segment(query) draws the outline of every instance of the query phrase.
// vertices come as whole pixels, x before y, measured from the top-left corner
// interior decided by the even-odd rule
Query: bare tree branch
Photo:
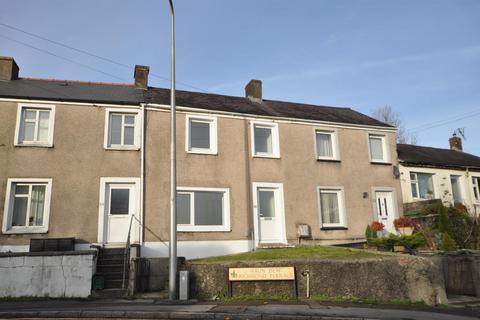
[[[408,144],[406,143],[413,144],[418,144],[418,136],[415,134],[410,134],[407,132],[399,115],[390,105],[386,105],[384,106],[378,107],[372,112],[371,116],[376,119],[380,121],[396,127],[397,129],[397,143]]]

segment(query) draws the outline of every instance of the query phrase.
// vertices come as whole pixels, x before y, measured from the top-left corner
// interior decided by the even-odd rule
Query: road
[[[394,319],[445,320],[449,319],[468,320],[480,318],[480,310],[464,308],[434,308],[415,306],[372,306],[351,304],[347,305],[334,305],[315,302],[281,303],[277,302],[217,304],[213,302],[201,303],[195,302],[176,304],[150,299],[140,299],[136,300],[46,300],[24,301],[0,301],[0,318],[73,318],[90,319],[95,318],[166,319],[274,319]]]

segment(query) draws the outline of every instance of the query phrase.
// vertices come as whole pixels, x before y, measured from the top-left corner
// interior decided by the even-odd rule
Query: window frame
[[[23,147],[53,147],[54,128],[55,116],[55,105],[51,104],[31,103],[18,103],[17,109],[17,113],[15,133],[14,142],[14,146]],[[50,112],[48,126],[49,124],[48,133],[48,138],[46,142],[36,141],[29,141],[23,142],[21,139],[22,119],[23,109],[32,109],[37,111],[42,110],[47,110]],[[38,125],[37,121],[36,128]],[[36,120],[38,121],[38,117]]]
[[[345,196],[344,187],[338,186],[317,186],[316,191],[317,195],[317,199],[318,211],[319,215],[320,229],[347,229],[347,216],[345,202]],[[325,191],[329,193],[337,193],[337,199],[339,206],[339,223],[324,223],[322,219],[321,198],[321,191]]]
[[[472,176],[472,185],[473,199],[474,203],[479,204],[480,204],[480,176]],[[478,198],[477,197],[475,193],[475,189],[477,190]]]
[[[433,196],[432,200],[436,198],[436,191],[434,178],[435,174],[433,173],[417,171],[409,171],[410,188],[410,192],[412,199],[417,200],[431,200],[428,198],[421,198],[420,193],[418,175],[419,174],[429,175],[432,180],[433,193],[432,198]],[[415,183],[415,185],[417,193],[417,197],[413,197],[412,187],[412,183]],[[411,180],[411,176],[413,173],[415,176],[415,180]]]
[[[459,174],[449,174],[451,196],[452,202],[453,203],[455,204],[455,202],[462,203],[462,205],[465,201],[465,194],[463,186],[464,185],[463,180],[463,176]],[[452,178],[457,179],[459,186],[458,184],[460,195],[460,200],[458,201],[455,199],[454,194],[454,188],[452,182]]]
[[[279,132],[278,123],[274,122],[260,121],[251,121],[250,124],[251,143],[251,147],[252,157],[263,158],[276,158],[276,159],[280,158],[280,151]],[[255,128],[257,127],[264,128],[268,128],[272,130],[272,153],[265,153],[261,152],[257,153],[255,150]]]
[[[138,109],[128,108],[106,108],[105,112],[104,135],[104,150],[139,150],[141,141],[141,133],[140,112]],[[116,144],[110,144],[110,118],[111,114],[118,114],[122,115],[122,127],[121,136],[124,137],[124,129],[125,125],[123,120],[125,115],[133,115],[135,120],[134,127],[134,145]],[[131,127],[133,125],[126,125]]]
[[[185,150],[187,153],[198,154],[204,154],[217,155],[218,153],[217,125],[217,117],[208,116],[202,115],[197,115],[187,114],[185,118],[186,119],[185,126],[186,130],[185,137]],[[195,121],[205,123],[209,123],[209,128],[210,148],[195,148],[191,147],[191,139],[190,134],[191,130],[190,125],[192,120]]]
[[[230,217],[230,189],[228,188],[195,187],[177,187],[177,193],[191,194],[190,199],[191,202],[190,207],[190,214],[191,224],[188,225],[184,224],[177,224],[177,232],[231,232]],[[201,225],[197,226],[193,224],[195,215],[194,208],[195,199],[194,192],[219,192],[223,193],[223,208],[222,217],[223,225]]]
[[[333,129],[327,129],[319,127],[315,127],[317,128],[314,128],[314,144],[315,148],[314,152],[316,160],[323,161],[321,160],[332,161],[340,161],[340,155],[339,148],[338,135],[337,130]],[[317,137],[317,133],[327,134],[330,135],[332,144],[332,157],[324,156],[319,156],[318,153]]]
[[[387,138],[386,134],[377,132],[368,132],[367,137],[367,142],[368,146],[370,163],[375,164],[391,164],[390,156],[387,142]],[[382,143],[383,159],[373,159],[372,156],[372,152],[370,144],[370,138],[372,137],[376,137],[381,139]]]
[[[3,216],[2,233],[5,234],[23,234],[46,233],[48,232],[49,222],[50,208],[52,189],[52,178],[7,178],[7,183]],[[16,194],[12,193],[14,184],[41,185],[45,185],[45,198],[43,218],[43,226],[12,226],[14,198]]]

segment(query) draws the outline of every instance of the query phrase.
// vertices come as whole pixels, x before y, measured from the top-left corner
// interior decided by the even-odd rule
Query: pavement
[[[412,305],[377,305],[321,303],[312,301],[284,302],[247,302],[225,303],[188,301],[181,303],[177,301],[173,302],[162,300],[146,299],[124,300],[59,300],[49,299],[47,300],[10,301],[0,301],[0,319],[15,318],[31,319],[46,318],[93,319],[109,318],[118,319],[204,319],[212,320],[217,319],[229,320],[246,319],[256,320],[267,319],[330,319],[368,319],[435,320],[454,319],[463,320],[480,319],[480,308],[458,307],[431,307]]]

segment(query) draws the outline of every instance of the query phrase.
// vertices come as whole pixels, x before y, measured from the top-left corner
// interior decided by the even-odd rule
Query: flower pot
[[[414,228],[412,227],[399,227],[398,230],[401,235],[412,235],[414,230]]]

